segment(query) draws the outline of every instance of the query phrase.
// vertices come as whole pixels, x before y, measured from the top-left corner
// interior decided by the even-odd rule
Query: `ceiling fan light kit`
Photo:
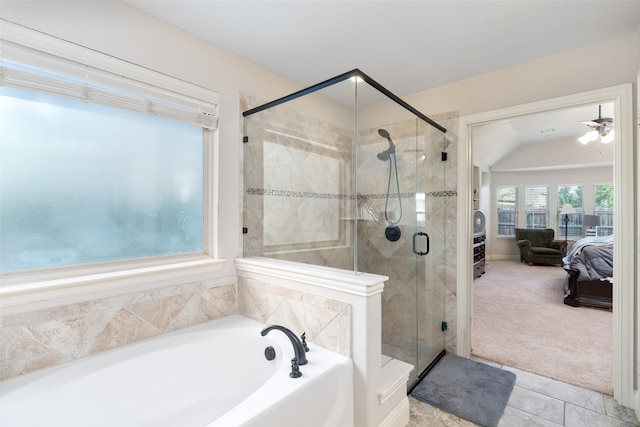
[[[601,105],[599,105],[599,116],[598,118],[588,122],[582,122],[592,129],[577,140],[584,145],[588,144],[589,142],[596,141],[600,137],[602,143],[609,143],[613,141],[615,135],[614,133],[613,118],[603,118],[601,114]]]

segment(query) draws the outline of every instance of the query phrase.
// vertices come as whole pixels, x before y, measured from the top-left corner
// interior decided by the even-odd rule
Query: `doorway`
[[[614,398],[622,405],[633,407],[633,362],[634,357],[631,345],[634,341],[633,287],[622,287],[619,283],[633,283],[634,248],[633,233],[623,233],[622,230],[634,230],[634,204],[632,106],[631,85],[628,84],[488,112],[461,117],[459,123],[459,152],[458,235],[462,242],[472,242],[473,188],[473,168],[472,135],[473,127],[496,121],[532,114],[606,102],[613,102],[617,120],[614,144],[614,209],[614,269],[616,276],[614,283],[614,334]],[[460,355],[469,356],[472,344],[473,286],[470,244],[458,244],[459,271],[457,308],[458,314],[457,348]]]

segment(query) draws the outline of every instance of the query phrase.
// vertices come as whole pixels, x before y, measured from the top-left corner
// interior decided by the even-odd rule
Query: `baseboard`
[[[387,416],[379,425],[379,427],[405,427],[409,423],[410,417],[410,410],[408,397],[404,397],[400,402]]]
[[[487,260],[493,260],[497,261],[508,260],[516,261],[520,259],[520,255],[489,255],[488,257],[487,255]]]

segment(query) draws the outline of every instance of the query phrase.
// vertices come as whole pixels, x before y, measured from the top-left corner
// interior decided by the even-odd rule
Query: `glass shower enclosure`
[[[416,382],[420,374],[442,354],[445,347],[445,278],[447,237],[445,231],[447,197],[454,197],[446,190],[447,162],[445,128],[413,108],[365,74],[357,69],[266,104],[248,101],[248,108],[244,113],[243,168],[243,256],[269,258],[336,268],[357,274],[365,272],[388,276],[382,295],[382,337],[383,363],[393,358],[415,365],[409,385]]]

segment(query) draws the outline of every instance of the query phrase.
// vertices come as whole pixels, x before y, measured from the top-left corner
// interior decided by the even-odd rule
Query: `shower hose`
[[[385,218],[388,224],[395,227],[401,221],[403,213],[402,206],[398,175],[398,171],[396,157],[395,152],[390,155],[393,156],[393,167],[391,161],[389,161],[389,165],[388,184],[385,202]],[[397,194],[398,201],[400,214],[398,219],[394,222],[389,219],[388,212],[388,205],[390,194],[391,183],[392,177],[392,169],[395,169],[395,178]]]

